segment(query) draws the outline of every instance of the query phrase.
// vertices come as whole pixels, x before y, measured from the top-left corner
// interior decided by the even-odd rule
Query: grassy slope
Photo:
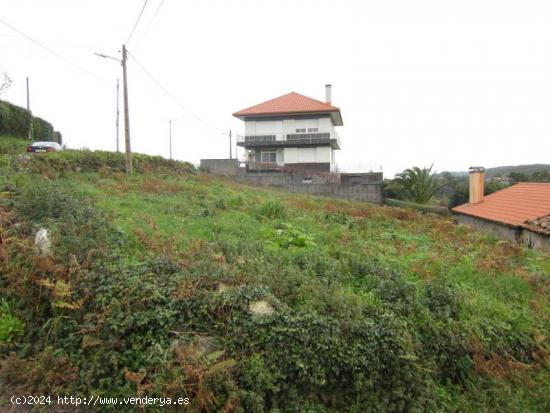
[[[539,286],[536,274],[542,271],[550,272],[550,258],[538,252],[522,250],[493,238],[452,224],[450,220],[428,217],[407,211],[346,201],[285,194],[281,192],[244,186],[209,177],[181,179],[169,177],[136,177],[129,181],[91,175],[72,176],[64,182],[94,198],[99,205],[113,214],[118,225],[132,235],[134,254],[142,254],[150,248],[173,243],[185,243],[197,239],[209,241],[238,238],[267,243],[269,230],[277,227],[277,222],[286,222],[301,228],[312,237],[320,254],[334,255],[341,251],[355,251],[379,258],[385,263],[395,265],[403,269],[414,282],[421,283],[444,274],[460,291],[463,301],[463,317],[481,332],[486,324],[503,325],[511,330],[534,331],[540,335],[547,334],[549,309],[547,292]],[[280,219],[258,220],[260,206],[271,200],[282,203],[287,215]],[[350,219],[351,227],[326,220],[327,214],[341,214]],[[364,292],[344,283],[335,289],[341,288],[343,294],[353,294],[361,297]],[[309,306],[307,296],[300,305]],[[520,387],[509,391],[521,393]]]
[[[269,245],[267,252],[259,249],[257,257],[241,257],[249,265],[257,265],[252,260],[262,260],[262,254],[274,253],[290,259],[307,252],[339,265],[351,256],[377,260],[386,266],[400,269],[413,284],[423,288],[433,280],[444,279],[458,291],[461,300],[460,316],[469,335],[477,340],[472,354],[477,379],[468,382],[461,388],[439,381],[434,390],[440,408],[480,411],[507,408],[511,411],[542,410],[548,405],[548,370],[536,364],[522,363],[506,354],[525,336],[542,341],[550,329],[547,285],[550,262],[548,255],[518,248],[485,235],[454,225],[450,220],[426,216],[395,208],[381,207],[357,202],[293,195],[271,190],[239,185],[231,182],[204,176],[178,176],[167,174],[138,175],[128,179],[115,172],[104,171],[97,173],[64,173],[56,180],[71,192],[90,198],[98,208],[109,213],[113,221],[129,238],[124,250],[128,259],[138,261],[151,254],[176,255],[182,251],[192,251],[199,239],[211,244],[232,243],[245,240],[252,245]],[[303,271],[295,281],[292,274],[274,274],[266,270],[254,276],[222,271],[216,280],[232,285],[246,282],[268,286],[275,298],[296,310],[312,311],[330,315],[333,308],[353,302],[360,308],[383,306],[382,300],[350,272],[326,281],[311,271]]]

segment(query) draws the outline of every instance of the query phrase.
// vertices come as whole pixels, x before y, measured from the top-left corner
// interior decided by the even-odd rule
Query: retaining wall
[[[272,186],[289,192],[348,199],[352,199],[376,203],[383,203],[381,186],[383,177],[381,173],[375,173],[355,174],[361,178],[359,183],[348,180],[344,182],[334,182],[339,179],[339,175],[317,173],[309,171],[291,173],[273,172],[256,173],[247,172],[245,168],[239,167],[237,159],[201,159],[200,166],[203,171],[216,175],[221,175],[229,177],[243,183],[266,186]],[[309,184],[303,181],[307,177]]]
[[[200,169],[209,173],[217,175],[234,176],[239,174],[238,159],[200,159]]]
[[[302,183],[302,176],[298,175],[291,175],[279,173],[268,173],[258,174],[244,173],[235,177],[239,182],[257,185],[271,186],[294,193],[301,193],[320,196],[326,196],[338,198],[351,199],[377,203],[382,203],[383,200],[382,195],[381,182],[365,184],[352,184],[330,183],[316,182],[313,175],[313,183]]]

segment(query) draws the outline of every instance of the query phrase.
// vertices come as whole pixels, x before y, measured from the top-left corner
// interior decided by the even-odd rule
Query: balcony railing
[[[282,164],[278,164],[277,162],[262,162],[248,161],[247,160],[246,165],[249,170],[274,170],[283,169],[283,168]]]
[[[268,134],[266,135],[248,135],[244,136],[244,142],[266,142],[275,141],[276,139],[276,135],[274,134]]]
[[[326,132],[328,133],[301,133],[287,134],[286,137],[287,140],[302,140],[306,139],[307,140],[326,139],[330,139],[330,133]]]
[[[242,146],[247,146],[257,144],[263,146],[284,146],[289,143],[301,145],[329,144],[335,146],[336,150],[340,148],[340,139],[337,133],[332,134],[328,132],[318,132],[316,133],[301,133],[279,134],[247,135],[238,137],[238,143]]]

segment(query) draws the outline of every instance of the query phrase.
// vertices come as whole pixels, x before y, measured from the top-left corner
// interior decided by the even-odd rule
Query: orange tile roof
[[[522,225],[522,227],[541,234],[550,235],[550,215],[543,217],[533,220],[528,221]]]
[[[290,93],[236,112],[232,115],[237,117],[288,114],[326,113],[331,112],[340,112],[340,109],[328,103],[313,99],[294,92]]]
[[[454,208],[452,211],[481,218],[491,221],[505,224],[513,226],[523,226],[527,221],[531,221],[550,214],[550,183],[519,183],[484,197],[482,201],[476,204],[471,204],[467,203]]]

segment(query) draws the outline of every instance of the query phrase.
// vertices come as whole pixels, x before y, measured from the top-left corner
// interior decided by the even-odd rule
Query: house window
[[[315,133],[319,131],[319,128],[315,127],[313,128],[309,128],[306,130],[310,133]]]
[[[276,152],[274,151],[262,151],[261,154],[261,162],[266,163],[275,163],[276,161]]]
[[[306,133],[306,128],[296,128],[296,133]]]

